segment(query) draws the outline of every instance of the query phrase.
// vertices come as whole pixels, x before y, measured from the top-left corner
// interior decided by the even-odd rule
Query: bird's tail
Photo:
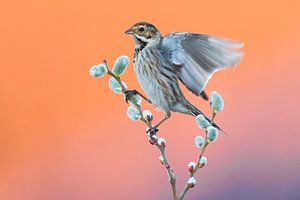
[[[201,114],[206,118],[206,120],[210,122],[211,124],[211,119],[209,118],[201,111],[196,107],[187,101],[187,104],[186,105],[190,111],[193,116],[197,116]],[[224,129],[223,131],[214,121],[212,125],[219,130],[225,134],[228,135],[225,131],[224,133]]]

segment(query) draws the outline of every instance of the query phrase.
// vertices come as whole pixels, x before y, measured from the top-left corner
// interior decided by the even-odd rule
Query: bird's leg
[[[149,99],[136,90],[126,90],[125,93],[125,99],[128,104],[129,99],[130,101],[131,96],[136,95],[137,95],[137,94],[149,103],[151,104],[151,103],[150,99]]]
[[[171,114],[171,113],[169,110],[168,112],[164,112],[164,118],[156,125],[154,126],[157,128],[159,126],[168,119],[170,118]]]
[[[165,114],[163,119],[157,124],[151,128],[147,130],[146,134],[147,132],[150,136],[150,137],[156,134],[156,132],[160,131],[158,129],[158,128],[160,125],[168,119],[170,118],[171,114],[171,112],[169,111],[165,111],[164,114]]]

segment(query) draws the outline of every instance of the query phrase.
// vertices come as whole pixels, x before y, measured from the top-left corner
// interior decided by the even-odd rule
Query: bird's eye
[[[139,31],[142,32],[145,30],[142,26],[140,29],[139,27]]]

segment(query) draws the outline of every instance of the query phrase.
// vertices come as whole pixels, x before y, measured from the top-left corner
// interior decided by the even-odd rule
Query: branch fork
[[[113,72],[116,71],[122,73],[125,71],[126,67],[122,66],[122,63],[117,63],[112,71],[109,68],[105,59],[102,64],[92,67],[90,71],[91,75],[97,78],[102,76],[106,73],[116,80],[119,85],[119,90],[116,89],[114,92],[119,91],[117,92],[122,93],[126,96],[125,100],[131,104],[134,108],[136,112],[134,117],[130,118],[135,120],[138,119],[146,125],[147,129],[147,135],[150,143],[158,149],[160,153],[159,159],[161,163],[165,168],[167,172],[169,182],[171,187],[173,200],[183,200],[186,195],[190,189],[194,187],[196,183],[195,175],[197,171],[206,165],[207,159],[203,156],[206,149],[210,143],[217,139],[218,134],[217,129],[213,127],[213,122],[215,118],[217,112],[220,112],[223,108],[223,99],[215,92],[213,92],[211,98],[216,102],[211,102],[211,106],[213,111],[211,116],[210,122],[203,116],[197,116],[197,122],[200,128],[205,129],[205,139],[198,135],[195,139],[196,146],[200,149],[198,158],[196,162],[191,162],[188,167],[189,175],[183,190],[180,194],[177,193],[176,184],[176,178],[175,173],[171,166],[166,154],[166,140],[163,138],[158,138],[157,133],[158,129],[154,126],[152,124],[153,117],[150,111],[143,111],[141,105],[133,97],[136,95],[138,95],[145,100],[150,103],[151,103],[148,99],[136,90],[128,90],[127,87],[118,74]],[[126,57],[122,56],[123,62],[128,64]],[[114,68],[119,67],[116,69]]]

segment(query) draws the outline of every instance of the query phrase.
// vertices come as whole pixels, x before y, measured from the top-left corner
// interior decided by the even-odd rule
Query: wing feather
[[[214,72],[224,68],[236,65],[240,61],[244,54],[238,50],[243,47],[243,44],[235,41],[218,37],[202,34],[197,34],[180,32],[178,33],[172,33],[164,37],[161,48],[163,52],[166,52],[168,61],[176,65],[182,66],[181,73],[179,77],[186,87],[196,95],[199,96]]]

